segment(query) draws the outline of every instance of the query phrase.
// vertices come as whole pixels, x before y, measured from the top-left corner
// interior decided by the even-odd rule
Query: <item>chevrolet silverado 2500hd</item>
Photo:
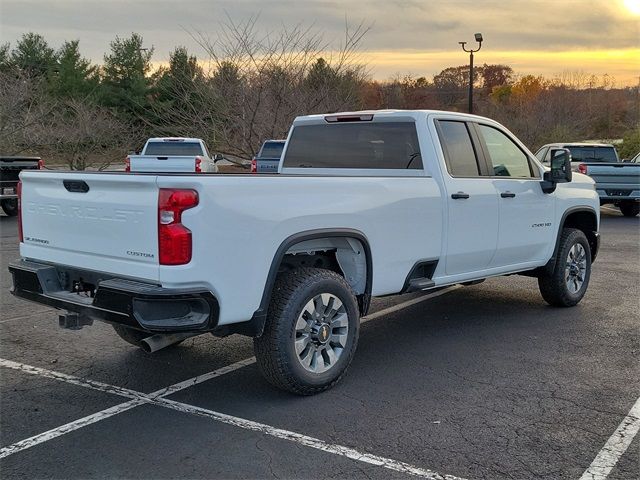
[[[500,124],[480,116],[432,111],[383,111],[307,116],[295,119],[288,137],[278,175],[141,174],[72,172],[26,172],[22,174],[20,249],[22,259],[11,265],[14,295],[66,311],[58,319],[63,327],[78,328],[95,320],[109,321],[124,340],[152,351],[192,335],[208,332],[218,335],[241,333],[252,336],[259,368],[273,385],[298,394],[314,394],[337,383],[352,359],[358,339],[360,317],[367,313],[371,297],[425,290],[515,273],[537,277],[543,299],[555,306],[575,306],[585,294],[599,243],[599,200],[591,178],[571,171],[568,151],[555,152],[550,170],[543,167],[521,142]]]

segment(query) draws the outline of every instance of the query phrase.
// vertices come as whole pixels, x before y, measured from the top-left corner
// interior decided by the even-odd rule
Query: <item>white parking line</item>
[[[640,429],[640,399],[639,397],[628,414],[605,444],[591,464],[581,477],[580,480],[602,480],[606,479],[621,457],[626,451]]]
[[[126,411],[143,404],[148,403],[144,400],[140,399],[125,402],[74,421],[61,426],[25,439],[0,449],[0,459],[4,458],[13,454],[19,452],[61,436],[84,427]]]
[[[69,375],[23,364],[0,358],[0,366],[39,376],[62,381],[84,387],[131,398],[133,400],[103,410],[31,437],[22,440],[6,447],[0,448],[0,459],[92,424],[109,418],[141,405],[149,402],[149,398],[159,399],[195,385],[232,372],[256,362],[255,357],[251,357],[213,371],[175,384],[147,395],[131,390],[109,385],[99,382],[83,379]],[[362,318],[360,323],[363,323],[423,302],[460,288],[459,284],[386,308]]]
[[[0,448],[0,459],[92,424],[119,414],[143,404],[148,403],[148,398],[144,393],[142,398],[138,392],[109,385],[35,367],[3,359],[0,359],[0,366],[43,377],[62,381],[76,385],[122,396],[133,398],[133,400],[111,407],[42,433],[19,441],[6,447]],[[184,389],[242,368],[255,362],[255,356],[230,365],[159,390],[148,395],[151,399],[170,395]]]
[[[459,477],[444,475],[403,462],[358,451],[351,448],[325,442],[319,439],[246,419],[171,400],[152,394],[147,394],[70,375],[3,359],[0,359],[0,366],[43,377],[127,397],[134,397],[134,400],[111,408],[111,416],[137,406],[131,404],[137,402],[157,405],[177,411],[210,418],[222,423],[257,432],[277,438],[290,441],[301,445],[395,471],[414,475],[433,480],[463,480]],[[105,419],[104,411],[76,421],[73,426],[62,432],[63,426],[40,435],[40,442],[36,443],[36,437],[30,442],[23,440],[20,446],[13,444],[0,450],[0,459],[4,457],[90,424]],[[184,389],[191,385],[183,381]],[[164,389],[173,393],[178,390]]]

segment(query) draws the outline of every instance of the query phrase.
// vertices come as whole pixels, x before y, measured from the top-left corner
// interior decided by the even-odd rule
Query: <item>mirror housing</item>
[[[223,155],[218,153],[219,154],[214,154],[213,158],[213,162],[216,163],[224,159]]]
[[[542,188],[545,193],[552,193],[555,189],[557,184],[571,182],[572,178],[571,159],[571,152],[567,149],[552,149],[550,153],[550,170],[545,172],[543,177]]]

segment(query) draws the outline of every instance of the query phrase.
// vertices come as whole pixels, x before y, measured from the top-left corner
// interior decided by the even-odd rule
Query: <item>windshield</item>
[[[203,152],[200,143],[196,142],[167,142],[162,141],[158,142],[149,142],[146,147],[144,154],[146,155],[161,156],[192,156],[203,155]]]
[[[585,147],[569,146],[568,148],[571,153],[573,162],[617,162],[619,161],[614,147],[591,147],[583,146]]]

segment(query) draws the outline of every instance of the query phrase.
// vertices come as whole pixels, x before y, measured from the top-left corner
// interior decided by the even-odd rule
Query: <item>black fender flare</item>
[[[569,207],[563,214],[556,233],[555,245],[552,256],[544,267],[542,267],[548,274],[554,271],[556,261],[557,253],[559,249],[561,234],[567,219],[570,215],[581,212],[592,214],[596,220],[596,229],[597,227],[597,213],[592,207],[586,206]],[[599,235],[597,231],[594,231],[596,238],[596,248],[591,252],[592,262],[596,257],[598,252],[599,242]]]

